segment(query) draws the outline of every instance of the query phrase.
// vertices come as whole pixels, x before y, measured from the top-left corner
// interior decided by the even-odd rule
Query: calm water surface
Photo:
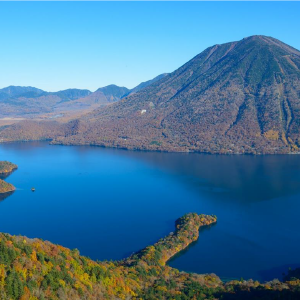
[[[18,164],[19,169],[5,180],[17,186],[17,191],[0,202],[0,231],[10,233],[42,238],[72,248],[78,248],[82,254],[98,260],[121,259],[150,244],[174,230],[174,220],[188,212],[216,214],[219,222],[210,228],[202,230],[198,241],[187,250],[170,261],[170,265],[181,270],[200,273],[213,272],[223,278],[252,278],[265,281],[276,277],[280,279],[282,275],[288,268],[300,266],[300,156],[295,155],[277,156],[226,156],[195,154],[176,154],[127,151],[92,147],[78,147],[52,146],[42,142],[36,143],[16,143],[0,145],[0,160],[8,160]],[[31,192],[31,187],[36,187],[36,192]]]

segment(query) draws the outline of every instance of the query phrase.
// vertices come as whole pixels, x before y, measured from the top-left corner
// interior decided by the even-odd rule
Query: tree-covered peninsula
[[[8,174],[12,172],[18,168],[18,166],[17,165],[7,161],[0,161],[0,175],[7,174]]]
[[[11,184],[4,181],[0,179],[0,194],[7,193],[11,192],[15,190],[15,187]]]
[[[4,178],[6,177],[16,169],[17,169],[17,165],[7,161],[0,161],[0,178]],[[12,184],[8,183],[1,179],[0,180],[0,194],[4,194],[7,193],[12,192],[16,189],[15,188]]]
[[[157,299],[252,299],[256,297],[260,299],[299,299],[299,292],[300,280],[294,277],[296,273],[286,279],[285,284],[277,280],[262,284],[256,281],[232,281],[225,284],[215,274],[196,274],[181,272],[166,265],[167,261],[178,252],[184,249],[198,238],[200,228],[216,223],[216,216],[199,215],[190,213],[184,216],[176,221],[175,231],[153,245],[146,248],[121,261],[110,261],[96,262],[86,257],[80,255],[77,249],[73,250],[38,239],[31,239],[20,236],[13,236],[6,234],[0,233],[0,299],[11,299],[28,300],[49,299],[53,300],[60,299],[134,299],[138,300]]]

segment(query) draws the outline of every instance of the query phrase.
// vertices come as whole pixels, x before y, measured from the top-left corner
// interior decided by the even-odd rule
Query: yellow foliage
[[[157,285],[156,290],[160,291],[167,292],[168,290],[166,286],[158,286]]]
[[[265,289],[271,290],[271,286],[267,284],[265,285]]]
[[[66,284],[64,280],[60,279],[59,282],[59,284],[63,287],[65,287]]]
[[[0,266],[0,286],[4,286],[5,273],[6,273],[5,271],[5,267],[2,263]]]
[[[24,293],[20,299],[21,300],[30,300],[31,296],[30,290],[26,287],[24,287]]]
[[[270,140],[277,141],[278,141],[279,137],[279,132],[272,129],[270,130],[269,130],[264,133],[264,137]]]
[[[288,145],[288,142],[284,133],[282,133],[282,138],[281,136],[283,143],[284,141],[285,145]]]
[[[78,276],[81,282],[85,285],[90,287],[91,288],[92,288],[92,284],[91,284],[89,275],[87,273],[83,273],[85,274],[82,274]]]
[[[79,281],[76,281],[74,285],[75,288],[77,289],[81,288],[81,285]]]
[[[35,262],[37,261],[36,251],[34,250],[33,249],[31,256],[31,260]]]
[[[20,273],[26,281],[27,278],[27,270],[26,269],[22,269],[20,272]]]
[[[297,280],[287,281],[286,283],[293,286],[298,286],[300,284],[300,280],[298,278]]]

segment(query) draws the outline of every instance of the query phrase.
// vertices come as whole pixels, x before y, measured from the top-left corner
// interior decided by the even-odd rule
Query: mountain
[[[43,96],[52,95],[58,96],[60,98],[65,101],[78,99],[79,98],[84,97],[92,93],[88,90],[75,89],[71,89],[63,90],[56,92],[47,92],[37,88],[33,87],[11,86],[5,88],[1,89],[0,88],[1,99],[4,100],[15,98],[23,98],[21,97],[30,98],[35,98]]]
[[[0,93],[2,94],[6,94],[8,98],[9,97],[13,97],[28,93],[32,92],[37,94],[41,94],[45,92],[44,91],[40,89],[36,89],[38,88],[27,86],[29,87],[15,86],[11,86],[4,88],[0,89]]]
[[[56,127],[55,132],[61,131],[60,135],[50,134],[54,143],[65,144],[85,144],[132,149],[167,151],[191,151],[213,153],[250,153],[254,154],[299,152],[300,143],[300,52],[275,38],[263,36],[252,36],[239,41],[209,47],[178,69],[147,87],[111,105],[96,110],[79,118],[76,122],[76,130],[65,133],[66,126]],[[3,141],[13,140],[17,137],[25,139],[38,138],[44,135],[42,131],[34,132],[22,130],[22,123],[13,129],[9,127],[2,128],[0,135]]]
[[[165,73],[161,74],[152,79],[141,83],[132,89],[127,92],[127,93],[122,96],[122,98],[124,98],[132,94],[136,93],[141,90],[145,88],[155,82],[167,76],[168,74],[169,73]]]
[[[85,101],[93,99],[94,103],[102,103],[103,105],[119,101],[119,100],[139,91],[140,90],[146,87],[159,80],[167,75],[167,73],[166,73],[159,75],[152,79],[148,81],[140,83],[140,84],[132,89],[129,89],[125,87],[121,87],[113,84],[97,89],[95,92],[90,94],[90,96],[83,100],[84,99],[81,100]]]
[[[59,97],[63,101],[77,100],[77,99],[85,97],[91,94],[92,92],[88,90],[74,89],[68,89],[64,90],[52,93],[47,93],[45,94],[51,95],[55,95]]]
[[[116,85],[110,85],[100,88],[93,93],[94,95],[95,93],[94,97],[101,92],[106,98],[108,103],[115,102],[119,101],[119,100],[139,91],[144,88],[161,79],[167,75],[169,74],[165,73],[160,75],[159,75],[152,79],[141,83],[132,89],[129,89],[125,87],[120,87]]]
[[[81,114],[92,110],[118,101],[122,98],[145,87],[151,83],[161,78],[165,74],[163,74],[153,79],[143,83],[131,90],[130,90],[125,87],[120,87],[116,85],[110,85],[100,88],[94,92],[84,89],[68,89],[55,92],[48,92],[32,87],[11,86],[6,88],[0,89],[0,117],[10,117],[17,118],[19,117],[28,119],[44,117],[44,114],[48,114],[49,119],[50,118],[63,115],[67,113],[78,112]]]
[[[11,87],[4,88],[0,90],[0,117],[30,117],[35,116],[46,113],[50,113],[54,111],[55,106],[63,102],[75,100],[88,95],[92,93],[87,90],[73,89],[69,89],[56,92],[48,92],[32,87],[9,86]]]
[[[10,86],[5,88],[0,89],[0,100],[6,100],[13,97],[17,97],[24,96],[33,95],[37,96],[43,93],[44,93],[44,91],[40,89],[38,89],[34,87],[30,87],[14,86]]]
[[[140,84],[136,87],[131,90],[125,87],[121,87],[113,84],[97,89],[95,92],[91,93],[91,92],[84,96],[77,99],[71,103],[65,103],[65,101],[60,102],[53,108],[57,112],[76,111],[91,110],[111,104],[118,101],[127,96],[141,89],[158,80],[164,76],[164,74],[162,74],[153,79],[146,82]]]
[[[144,88],[145,88],[155,82],[163,78],[168,75],[168,73],[165,73],[161,74],[152,79],[145,82],[140,83],[139,85],[134,88],[130,90],[125,94],[122,97],[122,98],[127,97],[127,96],[137,92]]]
[[[67,137],[58,137],[55,142],[66,144],[95,144],[103,146],[137,149],[172,151],[196,151],[214,153],[288,153],[297,151],[300,144],[300,52],[272,37],[260,36],[252,36],[239,41],[209,47],[177,70],[138,92],[133,94],[113,105],[90,113],[80,120],[86,130]]]
[[[112,102],[114,102],[120,100],[124,94],[128,93],[129,91],[130,90],[125,87],[120,87],[116,85],[108,85],[108,86],[100,88],[95,92],[102,92],[107,98],[109,100]]]

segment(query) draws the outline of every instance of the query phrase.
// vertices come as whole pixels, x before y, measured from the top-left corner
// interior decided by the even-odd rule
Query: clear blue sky
[[[215,44],[238,40],[251,35],[259,34],[272,36],[300,50],[300,2],[134,2],[0,2],[0,88],[10,85],[34,86],[49,91],[54,91],[69,88],[86,88],[93,91],[98,88],[112,83],[130,88],[161,73],[173,71],[209,46]]]

